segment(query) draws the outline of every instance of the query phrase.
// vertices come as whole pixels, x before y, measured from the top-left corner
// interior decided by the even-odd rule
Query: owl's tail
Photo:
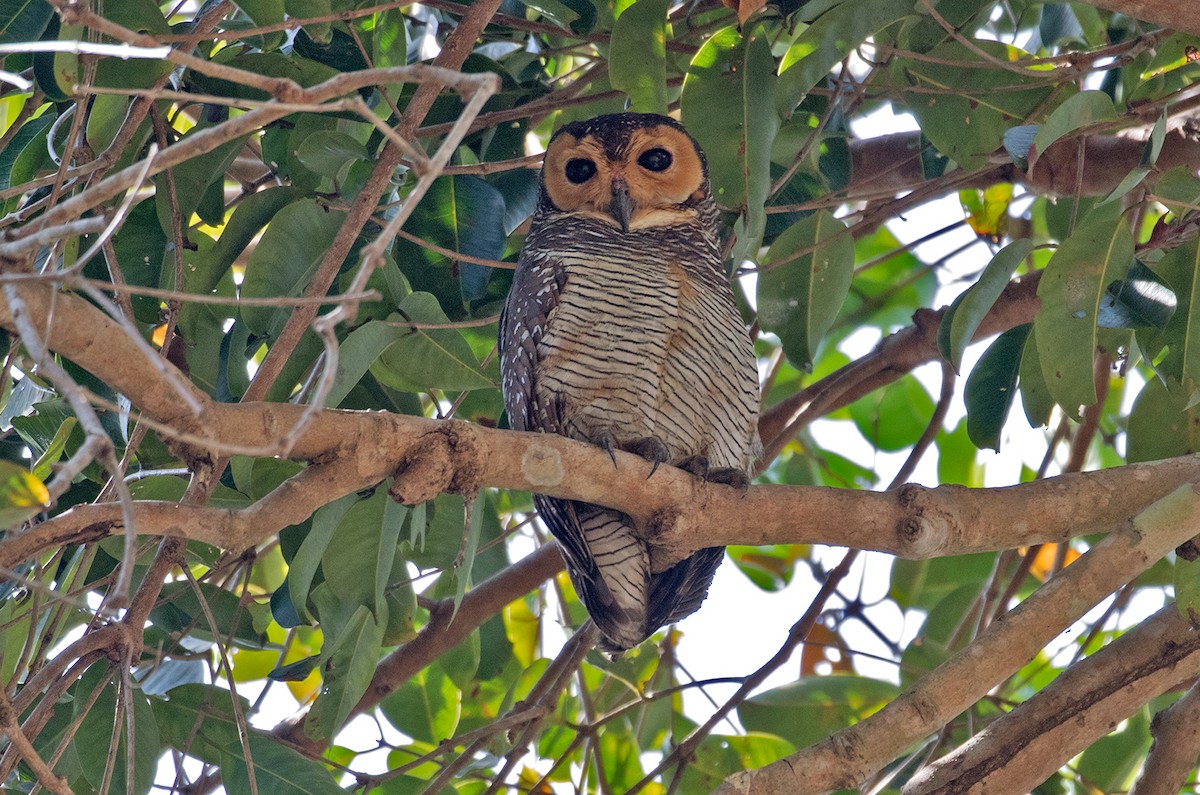
[[[535,498],[542,518],[560,543],[572,583],[600,631],[599,649],[611,653],[623,652],[639,644],[664,625],[680,620],[696,611],[704,600],[716,569],[723,559],[724,549],[719,547],[702,550],[658,575],[651,575],[648,547],[623,513],[593,505],[540,497]]]

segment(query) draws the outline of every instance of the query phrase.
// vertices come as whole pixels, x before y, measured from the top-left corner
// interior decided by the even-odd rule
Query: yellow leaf
[[[0,527],[9,528],[20,524],[44,510],[50,504],[50,498],[47,488],[41,480],[21,466],[10,461],[0,461]]]

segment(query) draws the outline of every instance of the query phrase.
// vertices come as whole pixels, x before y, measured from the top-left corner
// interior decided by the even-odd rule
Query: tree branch
[[[1049,686],[999,719],[950,754],[930,765],[907,784],[903,795],[942,795],[981,789],[992,792],[1026,792],[1040,784],[1073,757],[1112,731],[1113,727],[1155,697],[1177,686],[1181,680],[1200,675],[1200,633],[1192,631],[1175,604],[1170,604],[1082,662],[1065,669]],[[1181,748],[1160,734],[1163,745],[1192,753],[1174,754],[1183,774],[1168,788],[1155,791],[1178,793],[1196,761],[1196,737],[1200,737],[1193,697],[1192,721],[1176,722],[1172,733],[1185,742]],[[1188,704],[1182,703],[1181,715],[1188,711]]]
[[[1200,501],[1194,484],[1183,486],[1142,512],[1120,531],[1112,533],[1009,613],[994,622],[978,638],[872,716],[816,744],[760,769],[733,774],[717,792],[723,795],[756,792],[824,793],[832,790],[855,787],[903,753],[913,743],[938,730],[1031,660],[1042,647],[1089,611],[1093,605],[1134,578],[1176,546],[1194,535],[1200,519]]]
[[[1142,772],[1129,795],[1173,795],[1182,791],[1189,776],[1196,768],[1200,757],[1200,684],[1193,684],[1190,690],[1178,701],[1155,716],[1150,724],[1154,740]],[[1200,676],[1200,671],[1192,671],[1191,676]],[[1200,634],[1193,631],[1188,634],[1193,637]],[[1172,604],[1167,610],[1178,609]],[[1176,671],[1181,677],[1186,672]]]

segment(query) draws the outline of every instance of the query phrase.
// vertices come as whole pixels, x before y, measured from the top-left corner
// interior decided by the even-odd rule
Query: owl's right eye
[[[574,184],[581,184],[589,180],[597,171],[595,163],[592,160],[584,158],[576,158],[568,161],[565,167],[565,174],[568,180]]]

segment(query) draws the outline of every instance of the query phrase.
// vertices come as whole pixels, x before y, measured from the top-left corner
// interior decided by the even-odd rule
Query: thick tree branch
[[[743,493],[726,486],[703,483],[683,471],[665,467],[649,479],[650,464],[633,455],[618,453],[616,469],[605,451],[560,437],[498,430],[461,422],[371,412],[327,411],[316,414],[292,447],[291,457],[318,463],[253,506],[235,513],[206,508],[146,506],[146,523],[138,522],[139,533],[176,533],[236,550],[257,544],[284,527],[302,520],[320,505],[396,474],[393,493],[407,503],[421,502],[444,491],[468,492],[483,486],[527,490],[619,508],[643,526],[655,547],[655,569],[661,569],[702,547],[727,544],[819,543],[883,551],[911,558],[933,557],[1059,541],[1079,534],[1101,531],[1197,476],[1200,460],[1194,457],[1065,476],[1002,489],[924,488],[912,485],[884,493],[797,486],[755,486]],[[56,293],[51,285],[27,283],[18,288],[34,316],[51,321],[44,334],[50,346],[111,384],[154,420],[185,436],[184,454],[194,459],[210,456],[227,444],[273,451],[299,420],[305,408],[288,404],[219,404],[195,390],[202,411],[194,416],[162,382],[144,356],[99,309],[72,295]],[[38,530],[0,542],[0,564],[13,565],[36,551],[39,537],[52,546],[57,540],[118,530],[111,517],[99,506],[69,511]],[[6,307],[0,305],[0,326],[12,326]]]
[[[1200,674],[1200,633],[1193,631],[1174,604],[1169,605],[1082,662],[1068,668],[1047,687],[913,778],[904,789],[905,795],[945,795],[962,792],[1026,792],[1046,780],[1056,770],[1155,697]],[[1178,793],[1196,761],[1198,726],[1193,720],[1175,726],[1192,758],[1179,753],[1176,758],[1187,763],[1182,776],[1169,788],[1156,791]],[[1160,735],[1159,740],[1172,747],[1176,741]]]
[[[1176,703],[1154,716],[1150,728],[1154,739],[1142,773],[1129,795],[1174,795],[1183,790],[1189,776],[1200,763],[1200,684],[1193,684],[1190,690]],[[1200,671],[1193,671],[1191,676],[1200,676]],[[1200,634],[1192,630],[1189,635],[1193,637]]]
[[[1056,142],[1038,157],[1035,167],[1029,173],[1009,163],[976,173],[968,182],[956,187],[984,187],[999,181],[1012,182],[1040,195],[1067,195],[1102,196],[1112,191],[1128,173],[1140,165],[1146,142],[1133,137],[1102,134],[1084,136],[1082,151],[1082,179],[1078,182],[1081,151],[1078,138],[1073,137]],[[908,192],[925,182],[920,156],[920,132],[904,132],[852,141],[850,147],[854,178],[849,190],[851,198]],[[1155,167],[1159,172],[1181,165],[1194,170],[1200,159],[1200,136],[1194,126],[1185,125],[1168,132]]]
[[[1176,0],[1084,0],[1089,4],[1099,8],[1124,14],[1134,18],[1151,22],[1169,29],[1200,35],[1200,17],[1186,13],[1180,13],[1184,10]]]
[[[1123,586],[1179,544],[1195,535],[1200,523],[1200,501],[1194,484],[1181,487],[1141,513],[1120,532],[1113,532],[1013,610],[995,621],[975,640],[874,715],[810,747],[760,769],[733,774],[717,792],[723,795],[788,792],[803,795],[855,787],[903,753],[910,745],[939,730],[1034,657],[1039,650],[1109,594]]]

